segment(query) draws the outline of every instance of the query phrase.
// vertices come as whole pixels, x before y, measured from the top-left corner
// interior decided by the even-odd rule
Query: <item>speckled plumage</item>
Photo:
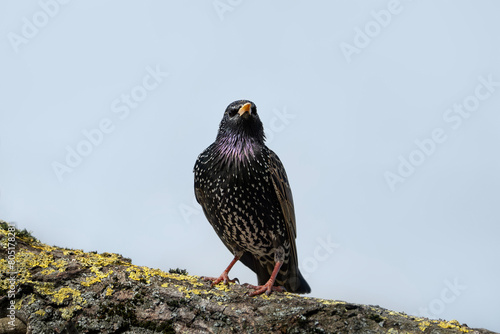
[[[295,218],[292,195],[285,170],[278,156],[264,144],[265,137],[262,123],[258,116],[255,104],[244,99],[232,103],[227,107],[220,125],[216,141],[200,154],[194,167],[195,181],[195,195],[211,225],[228,249],[235,255],[235,259],[225,272],[225,282],[229,270],[238,259],[257,274],[259,285],[264,285],[270,278],[274,268],[278,268],[275,285],[284,286],[288,292],[309,293],[310,288],[299,271],[295,245],[296,231]]]

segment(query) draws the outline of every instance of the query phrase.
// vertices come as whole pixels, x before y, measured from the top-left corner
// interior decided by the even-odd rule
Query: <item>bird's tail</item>
[[[310,293],[311,289],[309,285],[300,272],[296,263],[289,263],[283,265],[276,279],[276,285],[284,286],[288,292],[303,294]],[[264,265],[256,258],[246,251],[240,259],[244,264],[257,274],[258,282],[259,285],[264,285],[269,279],[274,267],[274,262],[270,262]]]
[[[300,272],[301,271],[297,268],[295,272],[292,270],[291,274],[285,282],[284,286],[288,292],[290,292],[302,294],[310,293],[311,289],[309,285]]]
[[[309,285],[302,275],[296,263],[285,263],[282,267],[276,278],[276,285],[284,286],[288,292],[303,294],[310,293],[311,289]],[[275,263],[268,263],[266,268],[256,261],[256,270],[255,271],[257,274],[259,285],[265,284],[269,279],[272,272],[274,268]]]

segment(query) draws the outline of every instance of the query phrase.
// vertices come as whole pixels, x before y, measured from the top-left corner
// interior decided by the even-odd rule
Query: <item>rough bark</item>
[[[243,333],[444,333],[494,333],[483,329],[472,329],[455,321],[440,321],[425,319],[387,310],[377,306],[360,305],[339,301],[311,298],[285,293],[274,293],[270,296],[248,297],[246,288],[237,284],[221,285],[212,288],[196,276],[191,276],[179,270],[169,272],[133,265],[130,260],[117,254],[88,252],[49,246],[39,242],[24,231],[15,230],[15,257],[13,262],[9,263],[9,225],[2,221],[0,259],[0,269],[2,273],[0,288],[0,333]],[[12,269],[18,271],[10,281]],[[9,310],[12,300],[15,311]],[[8,318],[14,312],[16,317]]]

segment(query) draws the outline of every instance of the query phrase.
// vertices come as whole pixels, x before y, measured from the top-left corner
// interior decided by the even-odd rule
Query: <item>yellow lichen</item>
[[[174,284],[175,288],[176,286],[178,290],[184,294],[186,298],[191,298],[191,296],[189,292],[190,292],[190,290],[183,286],[177,285]]]
[[[111,296],[113,293],[114,292],[112,288],[108,287],[106,290],[105,296]]]
[[[129,264],[129,266],[126,270],[129,274],[129,278],[138,281],[143,281],[148,284],[151,283],[150,278],[155,277],[165,278],[172,279],[178,281],[187,281],[194,286],[203,286],[203,284],[199,282],[199,277],[195,276],[184,275],[169,273],[163,271],[159,269],[155,269],[146,267],[133,265]]]
[[[170,273],[164,273],[167,275],[162,277],[164,277],[174,279],[178,281],[187,281],[194,286],[203,286],[204,284],[200,282],[200,278],[199,276],[191,275],[185,275]]]
[[[93,253],[86,253],[82,250],[70,250],[44,244],[39,242],[35,238],[22,237],[16,236],[17,240],[22,240],[33,248],[29,249],[19,247],[16,250],[13,266],[7,259],[0,259],[0,272],[9,273],[8,278],[15,278],[16,287],[22,284],[28,284],[32,285],[37,293],[44,296],[49,296],[54,303],[61,305],[65,301],[70,300],[70,306],[64,310],[64,315],[70,318],[74,311],[78,309],[79,305],[85,305],[86,301],[82,297],[80,291],[77,289],[66,287],[55,289],[54,284],[45,282],[34,281],[31,273],[34,268],[41,268],[36,275],[47,276],[66,271],[70,263],[79,263],[84,267],[90,268],[91,276],[81,282],[82,286],[89,286],[101,281],[113,273],[112,269],[104,273],[101,268],[112,265],[130,265],[130,263],[124,260],[120,255],[112,253],[105,253],[101,254]],[[25,298],[17,300],[16,306],[18,309],[23,305],[31,305],[35,300],[34,295],[31,294]],[[10,282],[7,280],[0,280],[0,290],[10,290]],[[63,254],[63,258],[55,259],[56,251]],[[114,291],[109,287],[105,295],[111,295]],[[7,231],[0,229],[0,235],[7,236]]]
[[[130,272],[129,277],[131,279],[137,281],[144,281],[149,284],[150,282],[148,273],[144,271],[143,267],[133,266],[132,266],[128,268],[127,269],[126,271]]]
[[[64,272],[68,264],[68,261],[66,259],[60,258],[62,259],[59,259],[53,263],[53,266],[58,269],[59,272]]]
[[[28,269],[38,266],[43,268],[47,268],[53,258],[47,254],[43,253],[37,254],[29,252],[24,249],[21,249],[16,252],[14,260],[14,264],[11,266],[6,259],[0,259],[0,271],[6,273],[10,273],[14,272],[13,274],[9,274],[8,278],[14,276],[16,285],[27,283],[30,283],[31,274],[29,273]],[[0,280],[0,289],[4,290],[8,290],[10,283],[8,280]]]
[[[22,300],[22,304],[23,303],[26,301],[27,304],[29,305],[33,304],[36,300],[35,295],[33,294],[31,294],[27,296]]]
[[[210,296],[215,296],[220,297],[225,295],[221,293],[216,289],[211,289],[209,290],[192,288],[177,284],[173,284],[173,288],[174,286],[179,291],[185,295],[185,298],[191,298],[192,294],[195,294],[206,298],[210,298]],[[168,283],[162,283],[161,287],[167,288],[171,286],[172,286],[172,285]]]
[[[72,305],[74,306],[70,306],[63,308],[62,307],[59,311],[61,312],[61,317],[66,320],[68,320],[72,318],[75,312],[82,309],[82,307],[78,305]]]
[[[228,292],[231,291],[230,286],[229,288],[229,284],[235,284],[233,283],[225,284],[222,282],[214,286],[217,290],[222,291]]]
[[[466,333],[470,331],[466,328],[462,327],[458,321],[456,320],[453,320],[449,321],[440,321],[438,324],[439,327],[447,329],[456,329]]]
[[[419,322],[419,328],[421,331],[425,331],[431,324],[435,324],[440,327],[446,329],[455,329],[465,333],[471,332],[468,328],[461,326],[459,322],[456,320],[447,321],[433,320],[427,320],[423,318],[417,318],[414,320]]]
[[[95,252],[86,253],[82,250],[63,249],[41,243],[32,238],[24,241],[36,250],[21,248],[16,251],[15,259],[16,285],[23,284],[31,284],[37,294],[48,297],[52,302],[58,305],[67,305],[60,309],[63,318],[68,319],[72,317],[74,313],[87,303],[83,298],[81,293],[77,287],[62,287],[56,289],[53,283],[33,280],[31,273],[34,268],[40,268],[36,275],[48,276],[66,271],[71,263],[76,263],[85,268],[89,268],[90,274],[80,282],[81,286],[87,287],[102,281],[114,273],[111,268],[102,269],[109,266],[116,265],[127,266],[126,270],[130,279],[150,284],[153,277],[161,278],[163,287],[171,287],[171,283],[181,281],[189,284],[175,286],[189,299],[194,295],[204,296],[208,298],[212,296],[224,296],[219,290],[228,291],[227,286],[222,285],[209,291],[195,288],[205,286],[199,279],[199,277],[165,272],[159,269],[155,269],[133,265],[128,261],[124,260],[120,255],[112,253],[105,253],[99,254]],[[34,294],[30,294],[27,298],[18,299],[17,308],[33,303],[35,299]],[[0,272],[12,272],[7,259],[0,259]],[[112,285],[105,288],[104,295],[111,296],[114,292]],[[1,280],[0,289],[8,290],[9,284],[7,280]],[[46,312],[40,309],[36,315],[43,316]],[[61,254],[62,258],[56,259],[57,254]],[[2,234],[7,235],[5,231],[1,230]]]
[[[72,302],[80,304],[85,304],[81,296],[81,292],[77,290],[67,287],[63,287],[55,291],[52,284],[39,284],[35,285],[35,289],[38,293],[42,295],[51,296],[52,301],[60,306],[67,298],[71,298]]]
[[[43,310],[38,310],[34,312],[36,314],[40,316],[43,316],[47,313]]]
[[[333,305],[346,304],[346,303],[342,301],[328,300],[322,299],[318,299],[318,301],[325,305]]]
[[[40,275],[46,276],[51,274],[55,272],[56,270],[52,268],[49,268],[45,269],[40,272],[42,274]]]
[[[430,325],[430,322],[428,321],[421,321],[418,326],[421,331],[425,331]]]
[[[72,298],[74,302],[81,303],[83,302],[80,291],[71,288],[65,287],[63,287],[53,293],[52,298],[53,301],[58,304],[62,304],[65,299],[68,298]]]
[[[113,273],[113,270],[110,270],[106,273],[101,272],[97,267],[92,267],[90,268],[91,272],[95,274],[95,276],[91,277],[87,277],[85,281],[81,282],[81,285],[88,287],[89,286],[96,283],[101,282],[102,279],[106,278]]]
[[[387,312],[389,313],[389,315],[397,316],[401,317],[408,318],[408,315],[403,313],[392,311]]]
[[[190,292],[197,295],[201,295],[202,293],[202,291],[198,289],[194,289],[190,290]]]
[[[270,300],[270,298],[267,294],[263,293],[259,295],[262,299]]]
[[[15,304],[15,308],[16,310],[20,310],[23,302],[26,298],[25,296],[25,298],[17,300],[16,300]]]

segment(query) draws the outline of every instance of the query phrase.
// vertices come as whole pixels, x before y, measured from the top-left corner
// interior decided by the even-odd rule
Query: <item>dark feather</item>
[[[284,167],[277,155],[265,146],[263,127],[254,104],[248,101],[241,100],[234,102],[228,106],[220,125],[216,141],[199,156],[194,168],[195,176],[195,195],[203,210],[206,217],[227,248],[235,255],[242,254],[239,260],[257,274],[259,285],[265,284],[270,277],[276,262],[283,263],[276,278],[276,284],[283,285],[289,292],[310,293],[310,287],[299,272],[295,241],[297,233],[292,194]],[[243,114],[243,104],[247,108]]]
[[[294,208],[293,198],[287,175],[284,167],[280,159],[273,151],[269,150],[269,168],[273,185],[283,213],[287,234],[287,238],[290,244],[289,262],[288,265],[290,272],[285,287],[288,290],[301,293],[310,293],[310,288],[309,286],[298,270],[298,262],[295,241],[297,233],[296,228],[296,222]]]

